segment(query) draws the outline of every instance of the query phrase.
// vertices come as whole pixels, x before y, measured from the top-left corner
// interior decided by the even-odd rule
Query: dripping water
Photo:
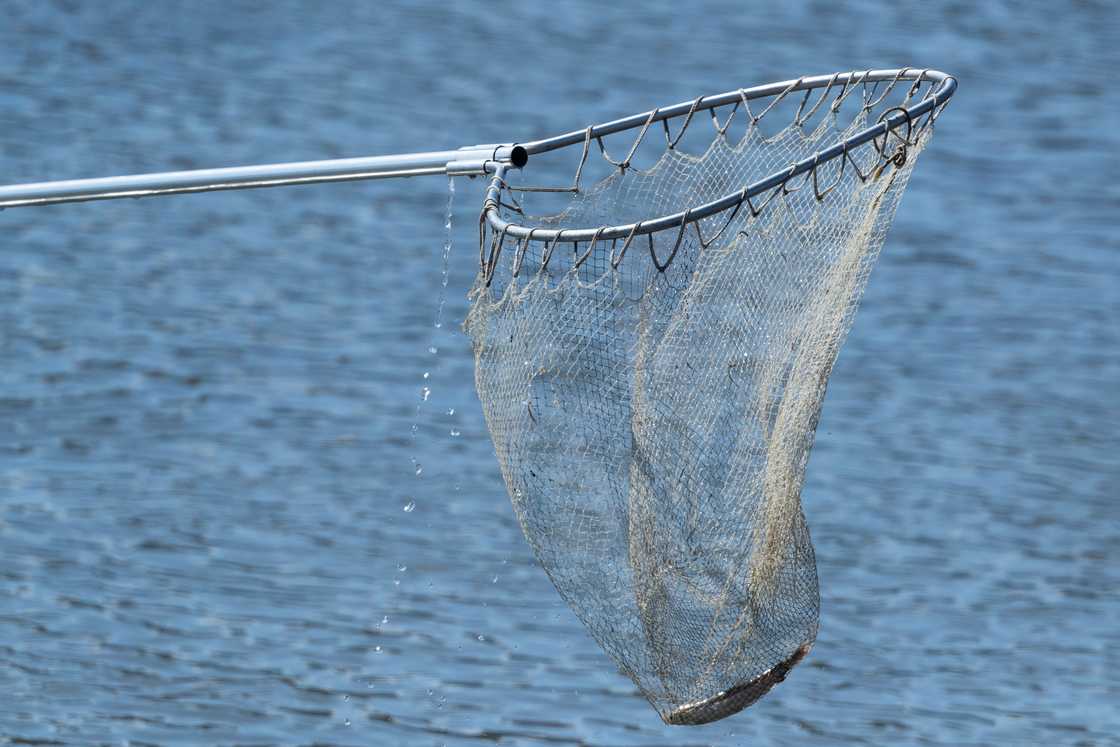
[[[444,308],[446,299],[446,292],[449,281],[449,258],[452,245],[452,222],[455,191],[454,177],[448,176],[448,195],[445,224],[445,237],[442,254],[442,273],[437,310],[434,326],[437,330],[441,328]],[[434,354],[438,351],[433,347],[428,350]]]
[[[427,345],[427,352],[434,358],[425,365],[417,403],[410,429],[410,438],[412,449],[410,460],[415,480],[422,480],[424,469],[418,457],[417,446],[417,438],[420,424],[426,404],[431,396],[432,373],[436,362],[434,357],[439,353],[437,336],[442,325],[447,286],[449,282],[449,257],[453,241],[452,226],[455,187],[453,177],[448,177],[448,195],[445,222],[445,236],[442,248],[442,271],[437,308],[434,323]],[[414,488],[410,490],[402,497],[401,510],[407,514],[412,514],[418,507],[415,496],[422,494],[417,483]],[[392,577],[393,588],[399,588],[402,583],[402,578],[408,569],[408,564],[399,559],[395,564],[396,573]],[[388,616],[383,616],[383,624],[388,623]],[[376,646],[375,652],[380,653],[382,647]]]
[[[442,261],[441,280],[436,313],[433,325],[434,331],[442,328],[447,287],[449,283],[449,259],[453,241],[453,214],[455,190],[454,178],[449,176],[447,205],[445,213],[445,236],[442,248]],[[413,455],[410,459],[415,477],[422,480],[423,468],[415,453],[418,430],[424,407],[431,396],[431,370],[434,366],[434,359],[424,372],[417,405],[410,430],[410,436],[413,448]],[[439,351],[436,338],[437,332],[433,331],[427,350],[430,355],[435,356]],[[411,512],[415,507],[415,500],[408,498],[406,511]]]

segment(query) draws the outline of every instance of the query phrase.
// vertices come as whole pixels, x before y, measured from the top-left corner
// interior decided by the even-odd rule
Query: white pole
[[[183,171],[46,182],[0,186],[0,208],[31,206],[132,197],[132,198],[234,189],[242,189],[328,182],[446,174],[474,176],[492,172],[498,163],[511,163],[516,166],[524,165],[528,157],[520,146],[498,145],[480,145],[445,151]]]

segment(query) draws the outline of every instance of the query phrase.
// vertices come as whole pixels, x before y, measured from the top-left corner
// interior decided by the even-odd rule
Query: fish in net
[[[878,81],[853,75],[808,89],[789,125],[765,135],[761,120],[798,89],[789,85],[762,107],[747,96],[713,120],[712,134],[700,152],[685,153],[679,140],[700,107],[694,103],[675,134],[666,123],[660,156],[642,169],[630,162],[654,129],[656,110],[647,118],[626,158],[614,161],[592,127],[586,131],[572,188],[513,187],[510,171],[495,176],[481,223],[480,269],[465,326],[474,346],[478,393],[511,501],[529,544],[562,597],[621,670],[631,678],[668,724],[699,724],[725,717],[754,703],[806,656],[817,634],[820,605],[815,557],[799,497],[829,375],[918,154],[928,141],[938,106],[912,113],[936,88],[904,74]],[[570,195],[563,210],[533,217],[526,203],[543,191]],[[710,205],[735,192],[742,198],[719,210],[689,209],[675,225],[658,229],[656,219],[689,206]],[[612,172],[589,188],[580,185],[596,145]],[[891,124],[876,137],[851,145],[878,122]],[[821,156],[840,142],[840,155]]]

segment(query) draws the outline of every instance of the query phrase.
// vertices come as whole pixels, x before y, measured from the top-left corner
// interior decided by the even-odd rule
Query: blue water
[[[624,745],[1120,745],[1120,310],[1118,16],[1108,3],[776,3],[752,10],[743,3],[401,3],[195,0],[191,3],[7,1],[0,27],[0,182],[385,153],[537,137],[704,94],[777,79],[871,66],[932,65],[959,75],[961,87],[918,166],[831,383],[803,497],[816,548],[823,594],[821,635],[809,659],[753,709],[704,728],[666,727],[587,636],[531,558],[510,509],[474,393],[469,343],[458,329],[478,257],[471,245],[482,183],[458,181],[442,326],[437,328],[448,184],[442,179],[347,184],[3,211],[0,227],[0,741],[37,744]]]

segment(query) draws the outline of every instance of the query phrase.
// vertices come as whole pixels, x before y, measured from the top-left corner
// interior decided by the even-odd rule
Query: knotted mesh
[[[818,628],[819,594],[813,549],[799,497],[829,375],[906,182],[931,127],[896,149],[878,141],[751,202],[684,227],[624,240],[517,242],[492,234],[465,325],[475,350],[477,388],[508,491],[527,540],[558,590],[601,645],[669,723],[704,723],[733,713],[757,700],[809,651]],[[718,130],[705,153],[691,156],[672,146],[648,170],[626,165],[592,187],[577,191],[564,211],[551,217],[517,218],[527,225],[553,229],[616,225],[671,213],[721,197],[868,126],[869,106],[844,123],[831,111],[813,128],[800,121],[767,138],[753,118],[740,138]]]

